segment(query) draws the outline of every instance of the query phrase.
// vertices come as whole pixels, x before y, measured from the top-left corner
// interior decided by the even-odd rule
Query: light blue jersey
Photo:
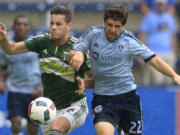
[[[97,27],[93,27],[87,32],[83,35],[81,37],[81,42],[75,45],[74,50],[85,52],[89,49],[90,55],[91,65],[91,69],[95,79],[95,87],[94,92],[95,94],[104,95],[115,95],[125,93],[136,89],[136,85],[134,81],[133,75],[131,70],[134,56],[137,56],[141,58],[145,61],[146,61],[156,55],[151,51],[148,48],[135,38],[133,34],[126,30],[123,30],[121,35],[120,35],[118,39],[111,42],[106,38],[104,31],[104,26],[99,26]]]
[[[30,52],[22,54],[7,56],[8,58],[8,64],[10,67],[10,72],[7,79],[7,87],[9,91],[15,92],[26,93],[28,94],[32,93],[39,83],[41,83],[41,75],[40,71],[38,58],[37,54]]]
[[[6,63],[9,67],[10,69],[9,76],[8,74],[6,85],[7,85],[7,89],[12,92],[17,92],[22,93],[29,94],[33,93],[34,90],[41,81],[41,71],[40,71],[38,55],[36,53],[30,52],[21,54],[13,55],[8,55],[4,53],[1,49],[1,55],[4,55],[6,58]]]
[[[172,53],[173,52],[172,41],[173,35],[175,35],[177,30],[176,26],[176,22],[172,15],[169,15],[171,14],[164,12],[166,13],[159,14],[155,12],[151,12],[145,16],[141,22],[140,26],[140,30],[141,32],[145,32],[147,36],[147,46],[153,51],[159,53]]]

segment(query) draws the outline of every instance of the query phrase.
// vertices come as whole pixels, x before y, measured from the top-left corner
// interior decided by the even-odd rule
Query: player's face
[[[166,3],[162,2],[158,2],[156,3],[157,11],[161,13],[164,12],[164,11],[166,7]]]
[[[123,26],[121,22],[116,20],[114,20],[110,18],[106,20],[105,23],[105,34],[108,40],[112,41],[118,38],[123,28]]]
[[[51,38],[56,40],[61,39],[67,36],[68,35],[71,28],[71,23],[66,22],[65,17],[65,15],[51,15],[50,26],[50,28]]]
[[[23,18],[18,18],[13,26],[13,30],[14,30],[16,36],[20,38],[25,39],[27,36],[29,32],[30,26],[29,27],[29,22],[28,18],[22,17]]]

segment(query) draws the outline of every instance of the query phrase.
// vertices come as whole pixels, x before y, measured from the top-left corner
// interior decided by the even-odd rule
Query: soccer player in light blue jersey
[[[126,135],[142,135],[143,122],[142,121],[142,114],[140,102],[140,98],[136,92],[136,85],[134,81],[133,75],[131,70],[134,56],[138,56],[157,70],[162,73],[170,77],[180,86],[180,76],[174,72],[174,70],[167,64],[159,58],[149,49],[138,40],[134,36],[133,34],[124,28],[127,20],[128,14],[127,10],[121,5],[115,4],[105,9],[104,14],[104,26],[93,27],[88,31],[81,36],[81,42],[77,43],[73,50],[69,54],[69,59],[70,64],[74,69],[78,70],[84,61],[84,53],[89,50],[90,56],[91,69],[94,77],[94,95],[93,99],[92,104],[94,119],[94,123],[97,135],[114,135],[114,130],[118,127],[119,131],[123,130]]]
[[[0,61],[4,60],[8,66],[9,67],[9,71],[6,82],[6,86],[8,91],[8,97],[7,101],[8,117],[12,123],[11,130],[11,134],[14,135],[22,135],[22,118],[24,118],[29,121],[27,121],[27,135],[37,135],[38,133],[38,126],[33,124],[28,119],[28,106],[31,101],[41,95],[42,95],[42,88],[41,73],[39,65],[39,59],[37,54],[32,52],[14,55],[11,56],[6,54],[6,53],[1,50],[0,54],[4,56],[4,58]],[[9,36],[10,40],[15,42],[22,41],[28,38],[30,27],[29,20],[26,16],[22,15],[19,15],[15,17],[13,25],[13,31],[14,35],[13,36]]]

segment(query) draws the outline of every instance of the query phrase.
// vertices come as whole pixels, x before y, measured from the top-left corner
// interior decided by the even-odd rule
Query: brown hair
[[[120,21],[122,24],[123,25],[125,25],[127,21],[128,16],[128,12],[126,8],[122,5],[118,4],[115,4],[110,6],[104,10],[104,20],[106,23],[106,20],[110,18],[114,20]]]
[[[29,24],[29,19],[26,15],[22,14],[19,15],[14,18],[13,26],[14,25],[16,25],[18,20],[21,18],[26,18],[28,21]]]
[[[65,18],[66,22],[71,22],[72,20],[72,13],[71,9],[68,8],[62,5],[58,4],[56,5],[52,8],[50,13],[51,13],[52,16],[53,14],[58,15],[58,14],[61,15],[65,15],[66,19]]]

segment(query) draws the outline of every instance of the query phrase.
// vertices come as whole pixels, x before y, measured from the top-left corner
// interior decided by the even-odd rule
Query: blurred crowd
[[[140,5],[140,9],[143,14],[143,16],[140,22],[138,32],[138,37],[140,41],[146,45],[153,51],[162,59],[165,61],[175,69],[179,70],[179,65],[175,64],[178,62],[178,50],[177,31],[178,33],[177,23],[175,15],[176,11],[175,6],[175,1],[171,0],[150,0],[152,1],[144,0]],[[138,60],[138,64],[139,62],[141,66],[136,67],[135,70],[138,74],[136,77],[138,78],[138,83],[144,85],[168,85],[172,84],[172,80],[166,77],[162,76],[162,74],[155,71],[152,67],[145,65],[142,61]]]

